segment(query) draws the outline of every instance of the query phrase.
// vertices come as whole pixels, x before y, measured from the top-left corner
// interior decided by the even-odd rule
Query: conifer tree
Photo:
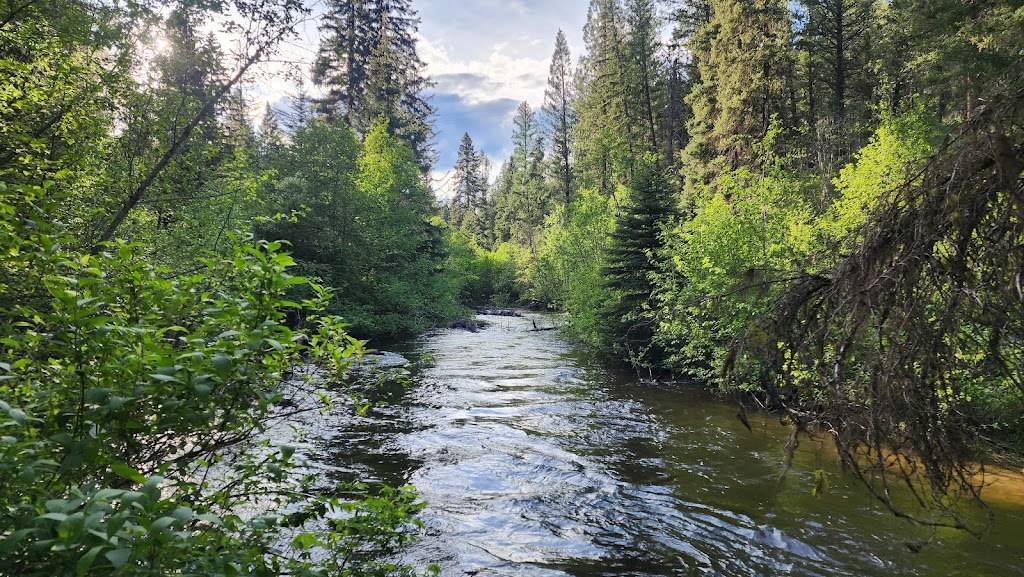
[[[545,94],[543,110],[550,149],[550,166],[554,179],[555,193],[564,199],[565,204],[569,203],[573,189],[574,181],[572,162],[573,132],[576,121],[574,102],[571,55],[567,41],[563,31],[559,30],[556,37],[555,49],[549,70],[548,85]]]
[[[613,348],[626,355],[630,362],[638,366],[651,366],[656,363],[660,354],[652,349],[653,328],[650,314],[650,300],[655,287],[653,277],[658,267],[656,260],[663,243],[660,229],[676,215],[674,195],[664,172],[653,155],[645,155],[633,178],[629,197],[617,219],[607,256],[605,272],[605,287],[611,290],[612,298],[605,312],[608,319]]]
[[[669,62],[667,96],[669,102],[667,114],[667,156],[669,164],[673,164],[678,151],[685,148],[690,140],[686,122],[694,116],[690,99],[705,100],[697,97],[686,98],[701,87],[700,63],[706,63],[710,52],[710,40],[712,36],[710,0],[687,0],[680,3],[670,15],[674,26],[669,47]]]
[[[875,75],[871,69],[875,47],[874,36],[877,26],[874,0],[803,0],[806,13],[806,22],[802,31],[800,45],[806,52],[806,105],[808,125],[812,128],[816,142],[817,160],[827,175],[835,169],[835,164],[844,162],[862,140],[852,137],[859,126],[863,132],[871,108],[876,86]]]
[[[613,195],[616,185],[627,180],[628,168],[634,157],[632,129],[627,112],[628,104],[623,94],[624,72],[622,62],[624,38],[622,9],[619,0],[592,0],[584,33],[586,51],[577,68],[577,102],[575,106],[579,118],[574,136],[576,167],[582,186],[596,188],[604,195]]]
[[[260,135],[262,142],[266,147],[271,148],[278,147],[282,145],[284,141],[284,136],[280,124],[277,111],[267,102],[264,110],[264,114],[260,124]]]
[[[662,117],[660,67],[657,57],[660,46],[660,28],[654,0],[627,0],[625,15],[628,29],[624,75],[624,96],[631,104],[630,108],[634,117],[627,119],[629,123],[644,127],[637,137],[636,149],[652,152],[658,150],[658,127],[656,123]]]
[[[700,81],[688,98],[694,112],[689,125],[691,139],[684,153],[689,182],[708,182],[721,171],[734,169],[753,162],[754,144],[764,137],[776,115],[785,112],[785,97],[791,29],[787,4],[782,0],[711,0],[712,16],[700,36],[710,36],[707,60],[699,61]]]
[[[479,240],[481,236],[482,207],[486,192],[486,176],[483,172],[483,164],[484,156],[476,150],[470,136],[467,132],[462,137],[455,166],[454,185],[454,194],[450,207],[450,224],[456,228]]]
[[[290,134],[294,134],[297,130],[305,125],[313,115],[312,104],[312,100],[304,81],[300,79],[296,90],[294,94],[289,94],[289,100],[291,105],[291,109],[283,112],[281,115],[281,121]]]
[[[329,0],[327,11],[321,23],[322,40],[318,56],[313,68],[313,79],[316,84],[327,87],[328,93],[319,103],[322,111],[328,119],[340,117],[348,128],[355,128],[355,116],[366,96],[369,56],[372,49],[374,23],[371,19],[367,0]]]
[[[431,144],[434,133],[431,119],[435,112],[423,92],[431,85],[423,73],[424,64],[418,55],[415,37],[419,22],[410,0],[333,0],[322,27],[325,34],[314,70],[314,82],[328,88],[328,95],[319,102],[328,118],[340,117],[347,126],[364,135],[382,118],[386,119],[389,133],[407,143],[416,154],[421,170],[426,171],[435,159]]]

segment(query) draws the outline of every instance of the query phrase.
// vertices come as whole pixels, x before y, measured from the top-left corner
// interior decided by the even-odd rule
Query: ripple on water
[[[766,427],[763,438],[745,431],[732,416],[735,409],[705,398],[685,396],[680,389],[645,387],[635,382],[622,386],[607,374],[583,365],[569,345],[552,332],[532,332],[533,323],[551,325],[542,317],[517,319],[500,317],[482,332],[442,331],[415,342],[416,352],[431,354],[434,366],[414,372],[414,384],[400,404],[375,413],[380,421],[363,424],[345,443],[371,448],[359,466],[373,468],[375,459],[405,476],[429,505],[422,514],[426,534],[402,560],[422,565],[439,562],[445,575],[528,576],[781,575],[945,575],[898,556],[903,527],[874,508],[864,511],[854,493],[837,486],[835,498],[812,500],[799,470],[792,489],[778,486],[780,438]]]

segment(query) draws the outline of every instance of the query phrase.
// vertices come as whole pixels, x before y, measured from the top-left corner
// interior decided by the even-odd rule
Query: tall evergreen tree
[[[483,161],[485,157],[476,150],[470,136],[467,132],[462,137],[455,166],[454,185],[454,194],[450,207],[450,224],[481,242],[483,229],[481,225],[483,204],[486,196],[487,177],[484,173]]]
[[[661,228],[675,216],[675,198],[663,169],[652,155],[646,155],[634,175],[628,200],[618,216],[608,251],[605,272],[605,286],[611,290],[612,297],[606,311],[613,348],[626,356],[631,363],[638,366],[653,366],[661,355],[652,348],[653,320],[650,314],[650,300],[655,287],[653,277],[658,268],[656,258],[664,244],[661,234]]]
[[[424,64],[418,55],[415,38],[419,20],[409,0],[333,0],[322,27],[325,33],[314,70],[314,82],[328,88],[328,96],[321,100],[321,105],[328,117],[340,117],[348,126],[365,136],[381,117],[386,118],[389,133],[407,143],[416,154],[421,170],[428,170],[435,157],[430,143],[434,133],[431,119],[435,112],[424,93],[432,84],[423,74]]]
[[[556,37],[555,49],[550,66],[548,81],[543,107],[550,150],[550,163],[555,183],[555,193],[564,198],[565,205],[569,203],[573,189],[574,181],[572,162],[573,130],[576,123],[576,114],[574,106],[572,67],[570,50],[563,31],[559,30]]]
[[[805,92],[807,124],[812,127],[818,164],[826,175],[848,159],[853,150],[863,143],[863,138],[855,138],[858,132],[864,135],[872,106],[877,78],[872,69],[877,19],[874,0],[803,0],[806,17],[799,44],[806,51],[805,64]]]
[[[348,127],[355,128],[356,113],[361,107],[367,91],[368,63],[374,40],[374,22],[371,16],[367,0],[330,0],[320,27],[323,35],[319,52],[313,68],[313,79],[316,84],[327,87],[329,93],[320,101],[321,111],[330,119],[340,117]]]
[[[281,146],[284,141],[284,136],[277,111],[267,102],[264,110],[264,114],[260,124],[260,137],[263,145],[269,148],[276,148]]]
[[[654,152],[659,148],[658,121],[663,117],[661,92],[660,67],[657,57],[660,47],[660,24],[658,20],[655,0],[627,0],[625,17],[628,25],[628,33],[626,46],[624,96],[631,104],[632,118],[626,119],[632,124],[644,127],[637,136],[636,149]]]
[[[498,242],[510,240],[528,248],[532,252],[536,249],[539,232],[550,209],[550,195],[544,180],[544,161],[543,138],[535,112],[526,101],[519,105],[514,118],[513,153],[499,175],[495,196],[496,223],[495,228]]]
[[[707,60],[699,61],[700,81],[688,98],[694,112],[689,124],[690,141],[685,152],[685,162],[690,182],[707,182],[720,172],[748,164],[753,161],[754,145],[765,136],[775,116],[785,113],[785,98],[791,30],[788,7],[785,0],[711,0],[712,16],[700,34],[702,43],[705,36],[710,36]]]
[[[579,117],[574,136],[576,167],[582,186],[596,188],[604,195],[612,195],[617,185],[627,180],[628,168],[634,157],[632,127],[628,121],[628,104],[623,94],[624,72],[622,62],[622,53],[625,36],[623,29],[624,17],[619,0],[592,0],[584,30],[585,51],[577,68],[577,102],[575,106]]]
[[[296,90],[294,94],[289,94],[290,109],[281,114],[283,125],[289,132],[293,134],[300,128],[306,125],[309,120],[313,115],[312,104],[312,100],[304,81],[300,79]]]

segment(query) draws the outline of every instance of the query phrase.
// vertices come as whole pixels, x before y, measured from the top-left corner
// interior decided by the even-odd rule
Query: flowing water
[[[797,575],[919,575],[1024,576],[1024,483],[1019,476],[1005,475],[986,490],[997,521],[981,541],[961,532],[920,528],[894,517],[838,472],[834,452],[805,440],[792,471],[779,483],[787,431],[769,418],[753,419],[753,433],[735,418],[736,408],[692,387],[653,385],[611,374],[552,331],[533,331],[534,325],[551,326],[548,316],[520,318],[484,317],[492,326],[480,332],[446,331],[423,337],[398,352],[426,366],[412,369],[412,385],[393,389],[386,404],[321,436],[317,458],[336,481],[356,477],[394,484],[413,484],[428,505],[421,515],[425,533],[403,560],[421,567],[438,562],[444,575],[512,576]],[[830,487],[820,496],[813,495],[815,469],[829,471]]]

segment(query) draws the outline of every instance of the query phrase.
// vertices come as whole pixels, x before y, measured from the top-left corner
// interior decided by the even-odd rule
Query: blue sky
[[[565,32],[575,61],[582,50],[582,32],[590,0],[413,0],[421,20],[418,43],[419,54],[427,66],[426,72],[435,82],[432,103],[437,108],[435,141],[439,157],[433,176],[436,183],[444,184],[454,164],[462,135],[467,132],[497,167],[511,152],[512,116],[520,102],[527,101],[536,109],[541,106],[556,35],[559,28]],[[314,96],[319,92],[310,83],[309,68],[320,42],[315,17],[299,31],[299,36],[285,43],[273,61],[266,64],[250,86],[255,120],[262,118],[264,105],[268,103],[279,109],[288,109],[289,95],[295,94],[295,77],[303,77]],[[315,13],[323,8],[322,0],[309,0]]]
[[[427,72],[435,82],[433,102],[438,112],[436,120],[438,160],[436,170],[438,177],[444,175],[454,164],[459,143],[463,133],[468,132],[475,142],[497,165],[507,157],[511,150],[512,117],[518,104],[525,100],[537,109],[541,106],[556,34],[560,28],[565,32],[575,60],[582,49],[582,32],[589,4],[588,0],[421,0],[415,3],[421,17],[419,53],[427,64]]]

